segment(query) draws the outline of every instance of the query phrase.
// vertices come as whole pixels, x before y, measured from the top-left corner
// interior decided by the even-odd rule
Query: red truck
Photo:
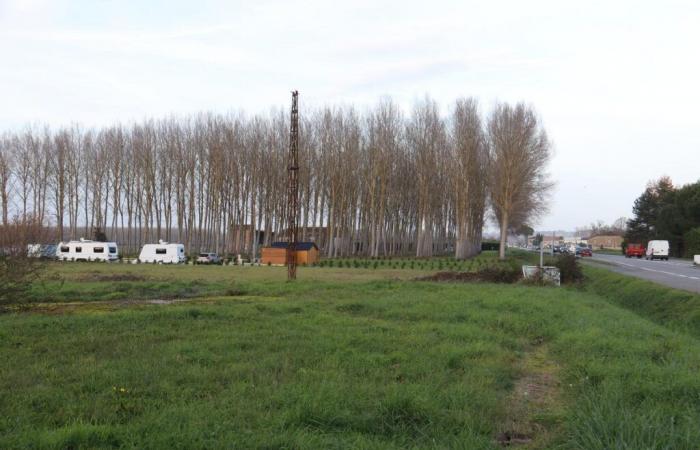
[[[634,257],[641,258],[645,256],[646,250],[642,244],[631,243],[627,245],[625,252],[625,256],[628,258]]]

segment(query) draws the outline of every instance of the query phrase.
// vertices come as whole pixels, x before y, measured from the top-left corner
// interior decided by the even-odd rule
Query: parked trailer
[[[185,250],[183,244],[165,242],[161,240],[158,244],[145,244],[142,249],[139,255],[138,261],[142,263],[151,263],[174,264],[182,263],[186,262]]]
[[[693,265],[694,264],[696,266],[700,266],[700,255],[694,255]]]
[[[77,241],[61,242],[57,245],[56,258],[61,261],[103,261],[108,262],[118,260],[118,245],[114,242],[101,242],[83,239]]]

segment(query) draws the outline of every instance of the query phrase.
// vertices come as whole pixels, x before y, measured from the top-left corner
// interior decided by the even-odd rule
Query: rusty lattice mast
[[[288,242],[286,256],[288,271],[288,280],[295,280],[297,264],[296,257],[296,252],[298,237],[298,173],[299,169],[298,160],[298,91],[293,91],[291,113],[288,170],[288,204],[287,208],[288,232]]]

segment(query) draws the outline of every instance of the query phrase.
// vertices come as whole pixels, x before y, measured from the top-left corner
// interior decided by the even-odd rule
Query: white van
[[[648,243],[646,251],[646,259],[651,260],[655,259],[668,260],[669,256],[669,242],[666,240],[653,240]]]
[[[186,262],[185,250],[183,244],[173,243],[168,243],[160,240],[158,244],[145,244],[140,252],[138,260],[142,263],[155,263],[174,264]]]
[[[101,242],[83,239],[82,238],[78,241],[60,242],[57,247],[56,252],[56,258],[61,261],[103,261],[108,262],[118,260],[118,245],[114,242]]]

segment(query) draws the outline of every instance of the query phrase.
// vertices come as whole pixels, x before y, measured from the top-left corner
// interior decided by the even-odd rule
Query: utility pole
[[[552,232],[552,237],[551,252],[551,256],[554,257],[554,245],[555,240],[556,230]]]
[[[540,260],[539,265],[540,269],[544,267],[543,265],[544,239],[544,234],[542,234],[542,239],[540,243]]]
[[[290,126],[290,139],[288,161],[288,203],[287,208],[288,230],[288,242],[286,256],[288,271],[288,281],[296,280],[296,271],[297,261],[296,261],[298,233],[298,172],[299,168],[298,161],[298,91],[294,90],[292,94],[291,121]]]

